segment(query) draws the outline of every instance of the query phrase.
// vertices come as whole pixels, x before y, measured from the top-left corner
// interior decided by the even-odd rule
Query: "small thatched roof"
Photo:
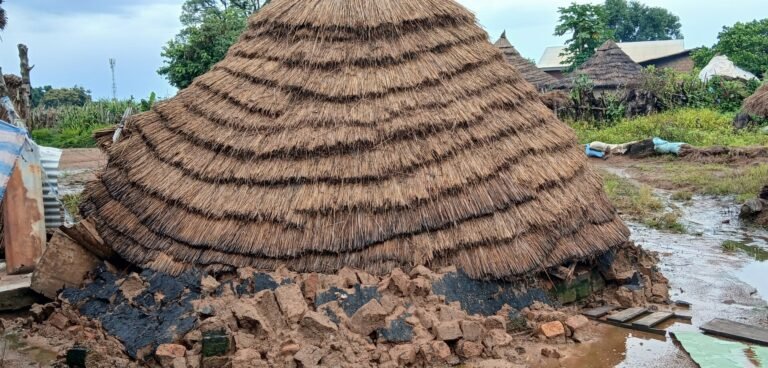
[[[503,32],[500,38],[494,45],[502,51],[507,62],[511,64],[518,72],[522,74],[523,78],[541,90],[547,89],[559,81],[557,79],[536,67],[533,63],[523,57],[513,46],[506,37],[506,32]]]
[[[751,115],[763,118],[768,118],[768,82],[766,82],[751,96],[745,100],[742,111]]]
[[[173,98],[159,103],[150,111],[130,118],[122,140],[108,147],[109,162],[103,174],[86,188],[83,214],[94,218],[104,240],[126,259],[139,265],[175,274],[194,266],[213,272],[248,266],[270,270],[282,265],[301,272],[330,272],[348,266],[380,274],[397,267],[456,265],[473,277],[518,275],[601,254],[626,241],[629,233],[604,193],[600,177],[590,168],[573,132],[539,101],[538,92],[507,64],[468,10],[450,0],[274,0],[250,20],[248,28],[224,59]]]
[[[581,75],[586,75],[593,83],[595,88],[604,90],[638,86],[641,83],[643,75],[643,68],[632,60],[614,41],[609,40],[597,49],[595,54],[566,78],[561,81],[556,88],[571,89],[575,80]]]

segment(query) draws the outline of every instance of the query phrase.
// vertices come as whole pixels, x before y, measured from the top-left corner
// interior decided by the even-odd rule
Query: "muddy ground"
[[[738,218],[738,206],[735,198],[694,195],[690,201],[672,201],[672,191],[681,189],[679,184],[672,183],[659,172],[647,171],[648,165],[663,165],[671,162],[666,157],[637,160],[612,158],[606,161],[594,160],[593,164],[601,169],[653,187],[655,192],[667,205],[675,208],[682,214],[680,220],[686,230],[679,234],[655,230],[643,225],[629,222],[633,240],[645,248],[659,253],[661,270],[670,281],[672,300],[681,300],[691,303],[690,312],[694,317],[690,323],[673,322],[664,326],[670,331],[697,331],[699,326],[714,318],[724,318],[768,327],[768,231],[741,223]],[[595,325],[594,330],[599,337],[589,342],[564,349],[565,358],[558,360],[551,359],[537,362],[544,367],[696,367],[695,363],[671,339],[605,325]],[[98,149],[88,150],[66,150],[62,159],[60,184],[62,193],[73,193],[81,190],[86,181],[94,178],[94,171],[104,164],[105,159]],[[0,344],[0,349],[6,357],[27,361],[23,366],[46,366],[43,362],[51,356],[36,349],[26,351],[12,339]],[[731,240],[736,248],[723,249],[722,243]],[[750,165],[756,162],[737,162],[732,165]]]

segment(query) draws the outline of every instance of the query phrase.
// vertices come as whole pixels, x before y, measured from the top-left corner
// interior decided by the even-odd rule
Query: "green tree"
[[[649,7],[635,0],[627,2],[627,0],[606,0],[604,6],[607,27],[612,30],[615,40],[621,42],[629,42],[663,40],[682,39],[681,26],[679,17],[660,7]]]
[[[171,84],[179,88],[184,88],[190,85],[194,78],[206,72],[218,61],[222,60],[230,46],[235,42],[246,27],[248,16],[267,4],[270,0],[187,0],[183,5],[180,19],[184,27],[176,37],[165,45],[162,52],[165,65],[158,70],[159,74],[165,76]]]
[[[39,102],[39,105],[49,108],[67,106],[82,106],[91,101],[92,100],[91,91],[86,90],[82,87],[76,86],[72,88],[50,88],[50,86],[43,87],[42,86],[44,92]],[[46,87],[50,89],[45,90]]]
[[[0,6],[0,30],[4,30],[7,24],[7,16],[5,10]],[[3,2],[3,0],[0,0],[0,4],[1,6]]]
[[[561,7],[557,10],[560,14],[559,22],[555,30],[555,36],[562,36],[570,34],[571,38],[566,41],[566,48],[562,55],[566,57],[565,62],[570,65],[572,70],[579,66],[592,56],[597,48],[608,39],[612,38],[612,31],[607,27],[605,9],[602,5],[582,4],[573,3],[567,7]]]
[[[47,85],[45,86],[32,88],[31,93],[31,101],[32,107],[36,107],[40,106],[42,99],[47,92],[53,89],[51,85]]]
[[[725,26],[718,36],[718,42],[711,48],[704,47],[696,50],[692,55],[697,67],[704,67],[717,54],[725,55],[738,66],[755,74],[767,76],[768,66],[768,18],[745,23],[739,22],[730,27]]]

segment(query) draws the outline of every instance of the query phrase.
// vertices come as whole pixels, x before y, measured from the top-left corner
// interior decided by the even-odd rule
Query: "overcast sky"
[[[180,28],[179,18],[182,0],[6,0],[4,5],[9,17],[9,23],[4,33],[0,33],[0,65],[5,73],[18,73],[17,43],[29,45],[31,63],[35,65],[32,76],[33,85],[73,86],[77,84],[92,90],[95,98],[111,96],[111,80],[108,59],[117,59],[117,84],[119,97],[146,97],[153,90],[161,96],[173,95],[176,90],[155,72],[162,65],[161,48]],[[538,60],[545,47],[562,44],[563,40],[552,35],[558,17],[556,8],[570,4],[570,0],[458,0],[476,13],[480,24],[487,30],[493,40],[505,29],[510,40],[524,56]],[[681,18],[687,48],[713,44],[722,26],[741,21],[749,21],[768,17],[768,7],[765,0],[702,1],[688,0],[645,0],[645,4],[665,7]]]

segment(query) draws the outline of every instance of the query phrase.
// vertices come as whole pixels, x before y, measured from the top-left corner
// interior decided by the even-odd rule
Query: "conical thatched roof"
[[[507,62],[513,66],[523,77],[527,81],[535,86],[540,90],[547,89],[559,81],[557,79],[536,67],[533,63],[523,57],[512,45],[506,37],[506,32],[504,32],[494,45],[501,50]]]
[[[220,63],[175,97],[130,120],[123,139],[109,148],[109,162],[100,179],[88,185],[82,211],[96,220],[101,236],[125,258],[144,267],[175,273],[195,265],[215,272],[248,265],[267,270],[284,264],[293,270],[327,272],[348,266],[383,274],[394,267],[455,265],[475,277],[516,275],[599,254],[627,241],[628,231],[603,193],[600,177],[590,168],[573,132],[539,101],[536,91],[507,64],[468,11],[451,0],[275,0],[250,20],[248,29]]]
[[[569,89],[573,87],[574,80],[581,75],[585,75],[593,82],[596,89],[614,89],[637,86],[641,83],[643,75],[643,68],[632,60],[614,41],[609,40],[597,49],[595,54],[577,69],[568,77],[562,80],[557,87]]]
[[[751,96],[745,100],[742,111],[747,113],[753,116],[757,116],[763,118],[768,118],[768,82],[766,82]]]

